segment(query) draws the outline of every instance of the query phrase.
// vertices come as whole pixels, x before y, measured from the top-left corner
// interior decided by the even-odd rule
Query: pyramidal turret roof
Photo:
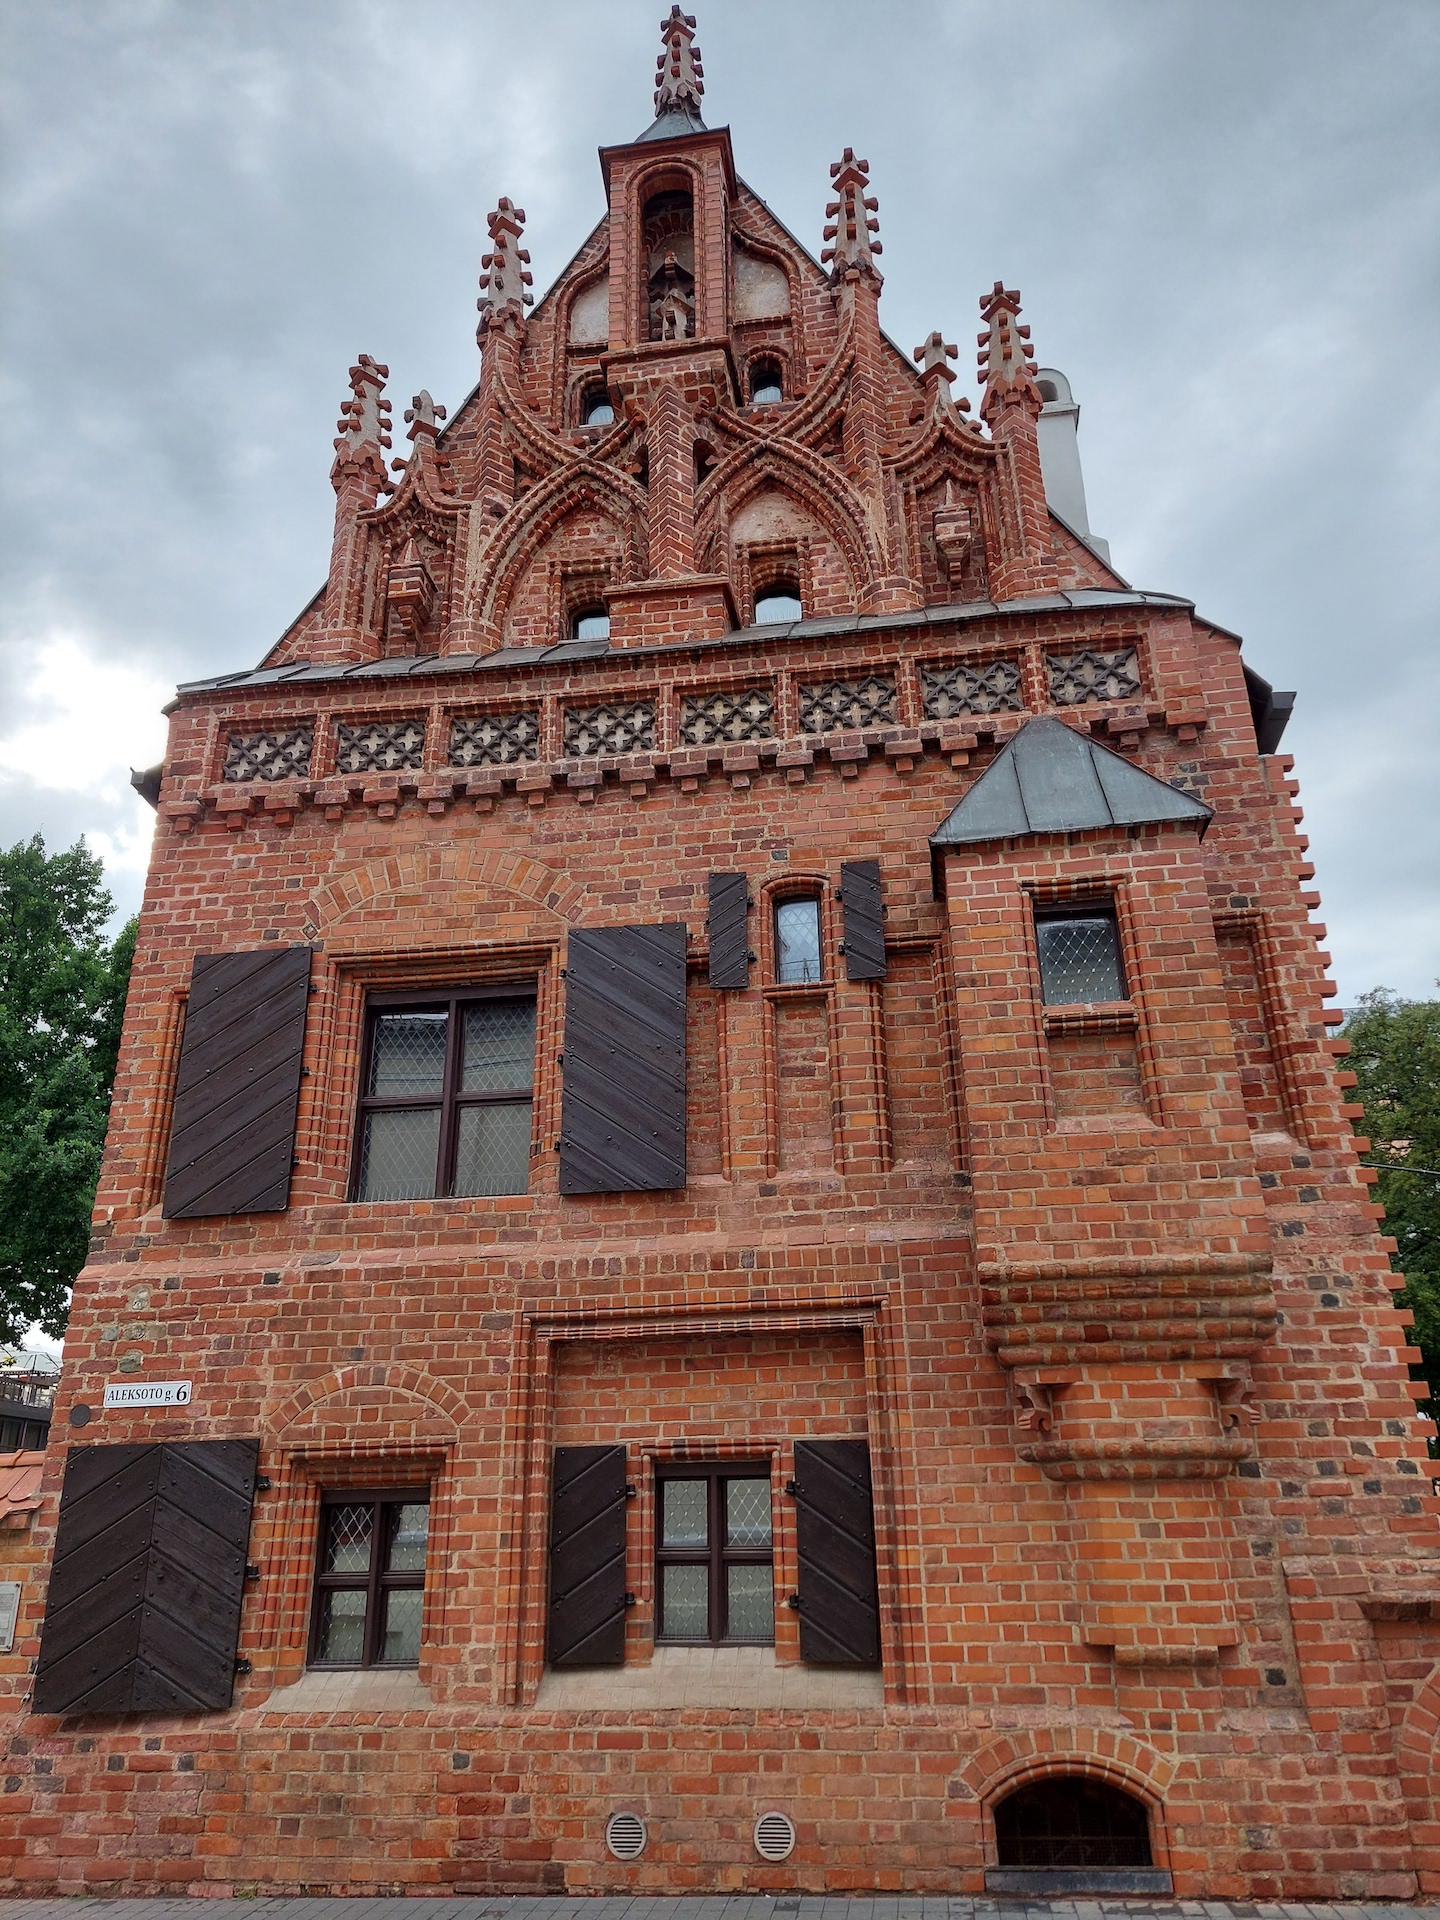
[[[1021,728],[930,838],[933,849],[1025,836],[1171,821],[1192,821],[1203,832],[1214,814],[1208,807],[1052,717],[1036,717]]]

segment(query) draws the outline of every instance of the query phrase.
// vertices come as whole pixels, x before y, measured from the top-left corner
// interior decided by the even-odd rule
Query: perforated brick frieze
[[[564,752],[574,758],[626,754],[652,749],[655,744],[655,710],[652,701],[605,702],[584,708],[567,707],[564,714]]]
[[[1047,655],[1050,696],[1056,705],[1074,705],[1093,701],[1127,699],[1140,693],[1141,687],[1135,647],[1103,652],[1086,649],[1063,655]]]
[[[314,726],[307,725],[288,730],[270,730],[244,734],[229,734],[222,777],[228,782],[273,781],[307,776],[310,770],[314,739]]]
[[[354,725],[340,723],[337,728],[336,771],[343,773],[419,769],[423,763],[426,730],[423,718],[408,718],[403,720],[362,722]]]
[[[774,703],[772,691],[767,687],[753,687],[742,690],[718,690],[704,695],[686,695],[683,701],[680,731],[682,739],[689,745],[704,746],[716,741],[748,741],[768,739],[774,735]]]
[[[538,759],[540,736],[540,715],[532,710],[509,713],[486,714],[453,718],[450,726],[448,762],[452,766],[467,767],[489,765],[506,766]]]
[[[802,734],[817,735],[840,730],[854,730],[869,726],[890,725],[895,721],[896,686],[893,678],[875,674],[854,680],[835,679],[801,685],[799,702],[800,730]]]
[[[980,715],[1004,711],[1017,711],[1023,708],[1020,668],[1014,661],[998,660],[978,665],[959,663],[952,666],[922,665],[921,672],[923,711],[927,719],[945,719],[961,714]]]

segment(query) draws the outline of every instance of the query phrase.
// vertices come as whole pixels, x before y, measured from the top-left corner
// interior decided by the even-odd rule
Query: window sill
[[[883,1706],[883,1676],[879,1670],[842,1670],[779,1664],[771,1647],[697,1647],[661,1645],[648,1663],[632,1660],[623,1667],[559,1670],[546,1667],[534,1706],[549,1710],[707,1707],[824,1710]]]
[[[433,1703],[429,1689],[421,1682],[416,1668],[376,1668],[362,1669],[309,1668],[296,1683],[276,1689],[262,1707],[264,1712],[309,1713],[360,1711],[404,1711],[429,1709]]]
[[[1075,1895],[1120,1895],[1171,1894],[1173,1890],[1172,1876],[1168,1870],[1154,1867],[1123,1869],[1076,1869],[988,1868],[985,1873],[986,1893],[998,1892],[1045,1898],[1065,1898]]]
[[[1103,1003],[1078,1003],[1071,1005],[1044,1007],[1043,1024],[1046,1035],[1135,1031],[1138,1026],[1138,1015],[1133,1001]]]

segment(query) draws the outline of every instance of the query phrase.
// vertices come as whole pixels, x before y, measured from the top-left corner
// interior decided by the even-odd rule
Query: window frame
[[[1097,895],[1087,900],[1059,903],[1032,902],[1032,920],[1041,1005],[1046,1010],[1092,1005],[1116,1006],[1131,1004],[1133,996],[1126,966],[1124,944],[1117,904],[1112,895]],[[1043,950],[1040,935],[1041,924],[1070,920],[1103,920],[1109,923],[1113,934],[1116,965],[1121,990],[1119,998],[1101,1002],[1050,1000],[1047,995]]]
[[[356,1204],[397,1204],[367,1199],[360,1191],[366,1118],[372,1111],[441,1109],[434,1192],[424,1199],[472,1201],[508,1196],[457,1196],[453,1193],[459,1109],[471,1105],[529,1104],[532,1112],[531,1147],[527,1160],[534,1161],[533,1113],[535,1097],[535,1060],[538,1055],[538,978],[532,976],[515,982],[491,983],[447,990],[367,993],[364,1006],[364,1030],[353,1134],[348,1200]],[[530,1084],[526,1089],[464,1093],[460,1084],[463,1074],[463,1023],[457,1016],[460,1008],[478,1002],[498,1000],[527,1001],[536,1009],[537,1027]],[[445,1066],[439,1095],[392,1098],[367,1094],[373,1060],[375,1035],[379,1018],[388,1012],[445,1010],[448,1021]],[[528,1165],[525,1192],[529,1191],[530,1176]]]
[[[420,1663],[386,1662],[375,1657],[383,1619],[382,1596],[397,1589],[424,1593],[429,1569],[429,1509],[433,1503],[429,1485],[400,1487],[327,1488],[321,1493],[312,1590],[310,1628],[307,1644],[307,1666],[319,1671],[414,1671]],[[362,1657],[358,1662],[321,1659],[318,1652],[321,1624],[321,1596],[325,1591],[365,1591],[366,1604],[362,1637]],[[363,1505],[372,1506],[370,1565],[365,1576],[325,1573],[323,1563],[328,1537],[330,1508]],[[388,1507],[423,1503],[427,1508],[426,1564],[418,1571],[391,1572],[382,1567],[382,1544],[388,1535],[382,1516]]]
[[[815,887],[793,887],[771,893],[770,899],[771,983],[778,987],[798,989],[817,989],[830,983],[831,975],[827,962],[825,906],[822,889]],[[819,973],[815,980],[785,980],[781,974],[782,952],[779,925],[779,915],[782,909],[805,901],[815,908]]]
[[[774,1646],[774,1620],[776,1513],[771,1465],[768,1459],[724,1461],[676,1461],[656,1464],[655,1475],[654,1573],[654,1639],[656,1646]],[[727,1568],[732,1565],[763,1565],[771,1568],[772,1620],[770,1640],[732,1639],[728,1635],[728,1595]],[[666,1565],[702,1565],[707,1567],[707,1633],[703,1636],[667,1635],[664,1630],[664,1572]],[[763,1482],[770,1502],[771,1538],[767,1548],[732,1548],[727,1544],[723,1487],[731,1480]],[[707,1485],[707,1545],[703,1550],[664,1547],[664,1486],[669,1481],[706,1481]]]
[[[601,601],[587,601],[570,610],[566,626],[565,641],[570,642],[582,640],[592,641],[602,638],[608,640],[610,636],[611,615],[608,605]],[[606,621],[606,633],[601,635],[582,636],[578,630],[583,622],[592,619]]]
[[[617,423],[619,417],[606,385],[591,383],[582,388],[579,403],[579,423],[582,428],[596,430],[612,427]],[[599,421],[590,419],[591,411],[607,405],[611,411],[610,421]]]
[[[783,404],[787,396],[784,369],[780,361],[772,356],[763,353],[756,356],[746,367],[747,406],[773,406]],[[767,389],[771,387],[776,389],[775,399],[759,400],[756,389]]]
[[[778,577],[755,590],[752,611],[753,615],[752,626],[776,626],[793,623],[806,618],[805,603],[798,584],[787,577]],[[792,599],[801,611],[797,614],[789,614],[773,619],[765,620],[760,617],[760,609],[765,602],[782,598]]]

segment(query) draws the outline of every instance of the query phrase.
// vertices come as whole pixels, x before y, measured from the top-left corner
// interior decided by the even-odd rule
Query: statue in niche
[[[659,267],[649,280],[650,339],[665,340],[693,337],[695,315],[694,278],[678,261],[674,252],[666,250]]]

